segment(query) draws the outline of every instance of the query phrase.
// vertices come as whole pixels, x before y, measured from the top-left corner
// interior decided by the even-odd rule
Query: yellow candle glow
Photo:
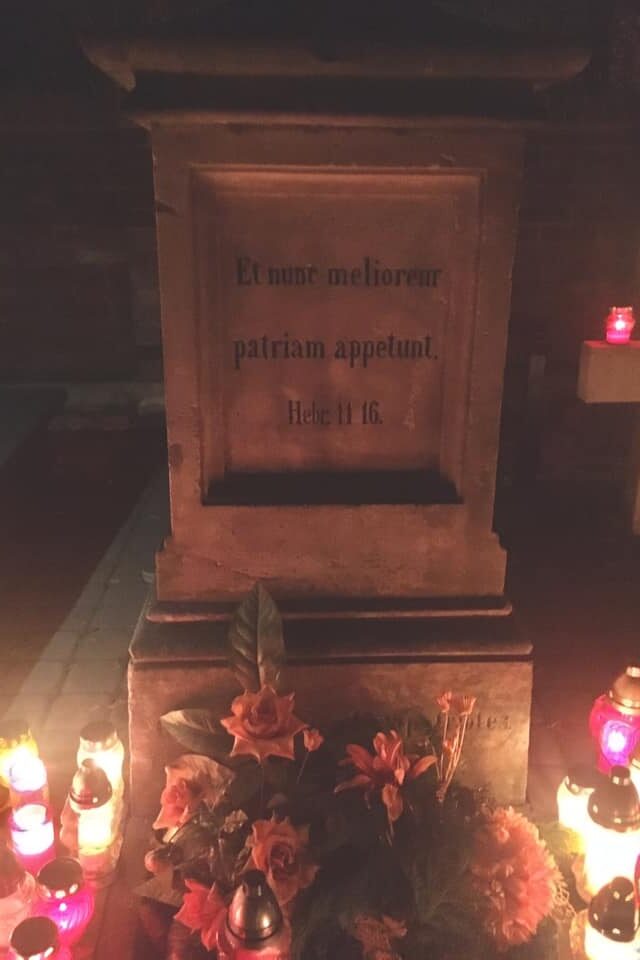
[[[610,778],[595,789],[588,801],[588,825],[585,837],[585,883],[587,890],[592,896],[616,877],[633,878],[640,849],[640,803],[637,792],[631,782],[628,767],[614,766],[610,773]]]
[[[123,791],[124,785],[123,777],[124,747],[114,726],[106,721],[98,721],[85,725],[80,734],[80,743],[77,755],[77,763],[80,768],[83,761],[88,759],[94,761],[97,766],[104,770],[110,783],[115,798],[119,798]]]

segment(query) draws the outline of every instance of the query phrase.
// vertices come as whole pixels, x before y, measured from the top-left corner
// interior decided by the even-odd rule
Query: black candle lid
[[[588,806],[589,815],[594,822],[605,828],[614,830],[618,832],[628,832],[640,828],[640,801],[637,791],[630,778],[629,768],[622,766],[613,766],[610,772],[610,778],[602,782],[589,797]]]
[[[635,895],[633,883],[627,878],[616,877],[593,897],[588,910],[588,914],[590,925],[608,939],[618,942],[632,942],[638,929],[638,911],[635,901]]]
[[[37,878],[41,891],[47,899],[61,899],[66,896],[70,896],[77,892],[83,884],[84,879],[81,864],[72,857],[58,857],[46,864],[39,872]]]
[[[21,960],[29,960],[40,956],[48,951],[55,950],[59,944],[57,927],[53,921],[44,917],[33,917],[22,921],[14,930],[10,939],[10,946]]]
[[[251,870],[244,874],[240,884],[234,894],[227,913],[227,923],[232,933],[245,943],[264,941],[279,931],[283,922],[281,910],[273,893],[266,880],[264,873],[257,870]]]
[[[80,740],[82,748],[92,752],[106,750],[114,746],[118,740],[118,736],[116,728],[110,721],[102,720],[93,721],[85,725],[80,732]]]
[[[87,759],[82,762],[73,778],[69,797],[73,807],[81,809],[91,809],[101,806],[109,801],[112,796],[112,789],[106,774],[93,760]]]

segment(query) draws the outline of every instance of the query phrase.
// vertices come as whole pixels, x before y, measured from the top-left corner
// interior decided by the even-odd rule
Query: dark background
[[[505,392],[500,480],[503,490],[524,490],[534,481],[565,504],[574,504],[576,490],[587,505],[601,505],[620,495],[634,415],[631,407],[585,407],[574,398],[580,342],[601,336],[606,312],[611,303],[640,305],[640,146],[638,134],[638,98],[640,94],[640,12],[636,0],[401,0],[382,2],[276,0],[121,0],[117,1],[5,0],[0,19],[0,380],[8,383],[162,379],[151,157],[146,133],[128,120],[127,113],[148,90],[143,85],[127,99],[83,56],[80,35],[210,35],[231,38],[296,39],[321,59],[356,55],[372,43],[386,42],[396,47],[431,44],[465,47],[585,46],[593,52],[590,66],[577,78],[509,104],[509,115],[527,128],[525,175],[513,285],[512,312]],[[458,111],[473,97],[473,83],[459,90]],[[417,89],[407,108],[421,110]]]

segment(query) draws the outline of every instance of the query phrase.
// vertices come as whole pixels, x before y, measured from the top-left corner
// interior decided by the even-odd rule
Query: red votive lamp
[[[640,742],[640,666],[630,664],[622,675],[616,678],[608,692],[597,698],[592,707],[589,722],[590,732],[596,743],[599,755],[598,764],[600,771],[608,773],[613,765],[629,766],[633,755]]]
[[[9,960],[73,960],[69,948],[60,943],[56,925],[47,917],[32,917],[21,922],[13,932],[8,956]]]
[[[44,804],[26,804],[13,811],[10,820],[10,829],[13,849],[20,864],[33,875],[37,874],[44,865],[54,858],[55,854],[54,845],[54,826],[48,807]]]
[[[612,306],[606,320],[606,341],[610,344],[625,344],[629,342],[635,322],[632,306],[620,307]]]
[[[59,857],[51,861],[42,868],[37,878],[37,900],[33,911],[35,915],[49,917],[56,925],[61,943],[71,946],[79,940],[89,923],[94,911],[94,900],[93,893],[85,883],[82,868],[77,860],[67,857]]]
[[[48,791],[47,773],[44,763],[40,758],[26,754],[18,758],[12,765],[9,772],[9,779],[11,806],[15,809],[29,803],[47,803],[49,798]]]

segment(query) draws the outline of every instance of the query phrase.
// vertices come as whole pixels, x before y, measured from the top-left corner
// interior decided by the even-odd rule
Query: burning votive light
[[[21,865],[34,875],[50,860],[55,856],[54,849],[54,828],[48,807],[44,804],[27,804],[13,811],[10,820],[10,829],[13,848]]]
[[[14,809],[25,804],[39,802],[47,804],[49,798],[48,793],[47,773],[43,761],[38,757],[27,754],[21,756],[12,763],[9,773],[9,780],[11,804]]]
[[[39,873],[37,879],[37,901],[33,912],[39,916],[45,916],[52,920],[56,925],[61,943],[70,946],[78,941],[89,924],[94,911],[94,900],[93,893],[85,883],[81,864],[73,858],[59,857],[48,863]]]
[[[71,951],[60,943],[57,929],[55,923],[46,917],[33,917],[25,920],[18,925],[11,936],[11,944],[9,952],[9,960],[72,960]]]
[[[589,721],[590,731],[597,744],[599,752],[599,769],[606,773],[615,764],[628,766],[636,748],[640,743],[640,666],[630,665],[614,682],[608,692],[597,698],[593,705]]]
[[[614,766],[610,773],[610,778],[595,788],[588,801],[588,815],[589,821],[585,840],[586,844],[584,870],[586,889],[592,896],[617,877],[633,878],[640,849],[640,802],[637,791],[631,782],[628,767]]]
[[[106,774],[112,789],[114,798],[119,799],[122,795],[124,788],[123,774],[124,754],[124,747],[114,726],[106,721],[96,721],[86,725],[80,732],[80,742],[77,757],[77,764],[80,768],[85,759],[93,760]]]
[[[588,919],[585,927],[584,948],[588,960],[636,960],[640,952],[640,938],[638,934],[638,911],[635,901],[634,886],[628,878],[617,877],[594,896],[588,909]]]
[[[632,306],[620,307],[611,307],[606,320],[606,342],[612,344],[625,344],[629,342],[635,322]]]
[[[26,723],[18,720],[5,721],[0,728],[0,795],[0,809],[4,809],[9,803],[9,772],[11,767],[17,760],[27,756],[38,757],[38,749]]]
[[[595,770],[587,766],[578,766],[571,769],[561,783],[557,792],[558,819],[561,825],[573,831],[577,836],[578,852],[584,852],[585,838],[589,824],[587,808],[589,798],[596,786],[597,778],[601,775]]]
[[[96,886],[105,885],[111,881],[115,868],[117,856],[114,832],[115,820],[112,790],[105,772],[91,760],[84,760],[74,776],[69,797],[69,804],[72,810],[78,814],[78,857],[87,881]]]
[[[30,915],[32,902],[35,894],[35,882],[33,878],[18,862],[14,854],[6,845],[2,844],[0,848],[0,956],[4,956],[9,947],[10,937],[16,926]]]

